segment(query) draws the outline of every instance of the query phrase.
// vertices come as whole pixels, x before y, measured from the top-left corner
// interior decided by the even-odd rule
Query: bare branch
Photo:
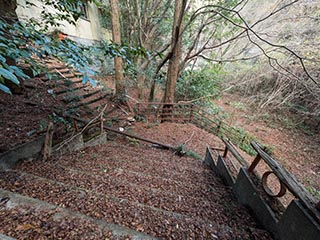
[[[234,25],[242,29],[244,29],[244,31],[232,38],[221,44],[223,44],[223,45],[236,39],[244,33],[248,33],[247,34],[249,38],[248,31],[249,31],[253,34],[261,41],[273,47],[285,49],[286,51],[290,53],[298,59],[304,71],[308,77],[309,78],[319,87],[320,87],[318,82],[311,76],[305,66],[304,61],[305,59],[289,48],[283,45],[276,44],[269,41],[263,38],[252,29],[253,27],[282,10],[287,7],[290,6],[299,1],[300,0],[295,0],[272,12],[270,14],[254,23],[253,25],[249,26],[248,24],[241,15],[238,11],[220,6],[216,5],[209,5],[205,7],[207,7],[216,8],[231,12],[238,16],[239,18],[245,26],[243,26],[237,23],[231,19],[227,17],[218,11],[214,10],[207,11],[203,12],[199,12],[196,14],[209,13],[207,12],[215,13]],[[280,65],[276,59],[269,56],[269,60],[270,64],[273,59],[279,67]],[[261,46],[255,42],[255,45],[267,56]],[[289,73],[290,72],[281,66],[282,69]],[[252,43],[252,38],[251,41]]]

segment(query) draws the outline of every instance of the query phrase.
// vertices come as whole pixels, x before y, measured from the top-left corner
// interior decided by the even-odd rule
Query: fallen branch
[[[209,147],[210,149],[218,151],[224,151],[226,149],[215,147]]]
[[[141,103],[141,102],[132,97],[128,95],[125,95],[126,97],[136,102],[137,103]]]
[[[124,114],[128,115],[130,114],[121,107],[122,106],[117,105],[117,106]]]
[[[174,151],[176,150],[176,147],[174,147],[170,145],[165,144],[155,141],[148,139],[135,135],[123,132],[120,131],[106,126],[103,126],[104,129],[108,131],[109,131],[122,135],[139,140],[146,142],[162,147],[162,148]],[[82,119],[78,117],[68,116],[71,118],[73,118],[86,124],[86,127],[91,124],[92,124],[93,121],[88,122],[87,120],[83,119]]]
[[[175,150],[176,148],[170,145],[165,144],[148,139],[135,135],[119,131],[115,129],[108,127],[104,126],[104,129],[121,135],[125,135],[125,136],[146,142],[160,146],[165,149],[171,150]]]

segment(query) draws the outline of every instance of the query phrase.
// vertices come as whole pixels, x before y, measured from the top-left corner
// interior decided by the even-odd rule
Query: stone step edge
[[[3,240],[16,240],[16,238],[13,238],[6,235],[0,233],[0,239]]]
[[[86,189],[88,188],[79,187],[51,179],[46,178],[32,174],[28,173],[20,172],[21,176],[29,176],[39,180],[44,181],[62,186],[72,190],[82,191],[87,193],[90,194],[102,197],[109,197],[110,200],[117,202],[130,202],[138,207],[148,208],[149,209],[153,211],[163,213],[164,215],[168,215],[173,216],[177,218],[191,218],[193,217],[185,214],[167,210],[159,208],[146,204],[141,203],[136,201],[131,201],[127,199],[116,197],[112,195],[106,195],[98,192],[94,190]],[[205,223],[214,225],[215,224],[197,217],[197,220]],[[24,195],[19,194],[19,195],[24,196]],[[6,191],[8,190],[3,190]]]
[[[98,225],[100,229],[111,231],[113,235],[117,237],[121,237],[129,235],[131,236],[133,240],[149,240],[158,239],[151,236],[131,229],[123,226],[107,222],[103,220],[94,218],[78,212],[73,211],[69,209],[60,207],[40,200],[25,196],[5,190],[0,188],[0,198],[9,198],[9,203],[10,201],[11,206],[24,206],[33,207],[39,209],[43,208],[52,210],[55,209],[59,210],[59,215],[64,217],[68,217],[68,216],[81,218],[85,220],[93,222]],[[14,240],[11,238],[6,238],[9,240]]]
[[[153,177],[162,181],[166,181],[167,179],[163,177],[145,173],[142,173],[126,169],[120,168],[113,168],[112,170],[120,173],[125,171],[138,176],[145,177]],[[47,163],[53,166],[54,167],[55,165],[63,168],[66,170],[77,173],[84,174],[88,176],[94,175],[99,177],[103,177],[103,175],[97,174],[92,173],[79,168],[75,168],[59,164]],[[147,188],[154,192],[160,192],[168,194],[168,195],[185,197],[194,198],[198,198],[195,196],[190,196],[182,195],[177,192],[173,191],[168,191],[157,188],[151,187],[146,186],[148,185],[143,185]],[[31,173],[27,171],[16,169],[12,170],[14,171],[21,174],[42,178],[45,178],[37,174]],[[227,186],[214,183],[210,185],[210,189],[212,190],[212,188],[217,189],[227,189],[231,188]],[[139,185],[131,183],[127,181],[123,181],[123,183],[125,183],[134,188],[142,188]],[[178,185],[182,183],[182,181],[172,180],[170,180],[174,183]],[[46,178],[45,179],[51,180],[53,179]]]
[[[72,190],[82,191],[87,193],[101,197],[110,197],[108,198],[112,201],[119,202],[129,202],[133,204],[138,207],[147,208],[151,210],[152,211],[158,212],[168,216],[172,216],[178,219],[187,219],[191,218],[195,219],[203,224],[212,225],[217,225],[225,227],[225,225],[223,224],[218,224],[211,221],[213,220],[208,219],[204,219],[199,216],[192,216],[185,213],[181,213],[169,210],[167,210],[150,205],[141,203],[137,201],[132,201],[124,198],[120,198],[113,195],[106,195],[102,193],[97,192],[97,191],[81,187],[79,187],[51,179],[28,173],[19,171],[18,172],[14,170],[13,172],[19,173],[22,176],[32,177],[37,180],[46,181],[50,183],[57,184]],[[19,195],[24,196],[24,195],[19,194]],[[6,191],[8,190],[3,190]]]
[[[158,175],[151,173],[141,172],[135,171],[131,169],[125,169],[122,167],[113,167],[107,169],[113,171],[121,172],[125,171],[132,174],[144,177],[151,177],[162,181],[166,181],[168,180],[165,176]],[[74,172],[83,173],[87,175],[92,175],[93,173],[89,171],[87,171],[80,167],[75,167],[68,165],[57,163],[47,162],[46,164],[54,166],[52,167],[58,166],[66,170]],[[183,181],[178,180],[174,179],[170,179],[170,183],[171,182],[178,184],[183,183]],[[176,174],[178,175],[183,173],[176,171],[174,171],[170,170],[166,173],[171,174]],[[230,187],[221,184],[221,187],[220,185],[212,184],[217,187],[222,188],[228,188]],[[100,167],[102,170],[104,167],[104,165],[100,164],[96,164],[96,166]],[[142,166],[144,165],[137,163],[137,165]],[[103,175],[99,174],[96,175],[103,177]],[[124,162],[126,161],[118,159],[120,160],[119,161]],[[100,145],[103,146],[103,145],[104,144]],[[192,171],[192,170],[193,169],[189,170]],[[185,169],[188,170],[190,169]]]

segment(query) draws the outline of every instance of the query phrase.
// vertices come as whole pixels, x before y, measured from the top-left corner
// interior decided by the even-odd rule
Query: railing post
[[[219,120],[216,133],[217,135],[219,133],[221,126],[221,120]]]
[[[244,135],[241,141],[241,144],[243,144],[246,138],[246,135]]]
[[[249,165],[248,172],[251,173],[252,173],[256,166],[257,166],[261,159],[261,156],[258,154],[250,166]]]
[[[228,151],[228,147],[226,146],[224,151],[223,158],[226,158],[227,156]]]
[[[190,105],[190,111],[189,122],[192,123],[193,117],[193,106],[195,105],[191,104]]]

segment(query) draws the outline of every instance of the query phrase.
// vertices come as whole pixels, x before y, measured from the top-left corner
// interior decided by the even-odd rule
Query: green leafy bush
[[[187,70],[183,72],[178,80],[177,85],[177,91],[176,96],[178,101],[188,101],[198,99],[197,103],[204,103],[217,96],[219,96],[220,88],[220,82],[221,84],[223,74],[219,66],[215,66],[211,68],[207,67],[200,70],[196,70],[192,71],[191,70]],[[205,97],[208,96],[208,98]]]

